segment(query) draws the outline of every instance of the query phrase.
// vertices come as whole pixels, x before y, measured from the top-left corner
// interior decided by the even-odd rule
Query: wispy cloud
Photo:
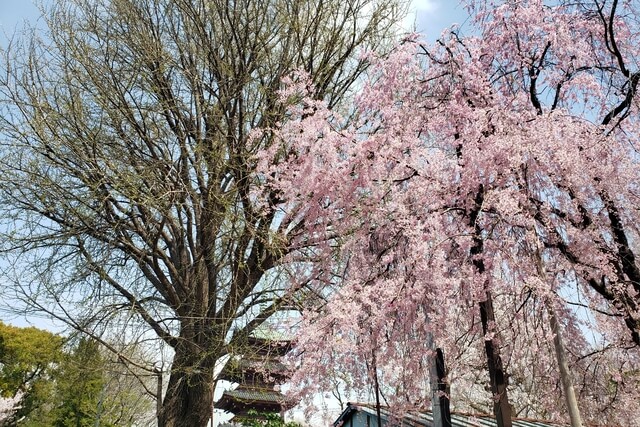
[[[403,28],[407,31],[422,30],[419,27],[418,23],[425,21],[427,21],[429,16],[432,16],[437,13],[440,5],[440,0],[412,0],[407,17],[403,21]]]

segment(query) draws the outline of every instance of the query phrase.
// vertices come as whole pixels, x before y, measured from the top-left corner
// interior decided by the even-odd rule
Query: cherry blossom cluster
[[[635,60],[640,54],[635,2],[509,1],[494,2],[468,1],[479,35],[466,38],[453,31],[431,46],[410,35],[386,57],[372,57],[367,80],[350,109],[339,113],[311,96],[309,78],[300,74],[287,81],[280,100],[291,105],[289,119],[274,130],[278,141],[258,159],[266,189],[278,192],[302,231],[291,236],[292,247],[315,248],[303,275],[325,299],[304,313],[304,323],[296,348],[298,370],[293,379],[301,396],[335,388],[369,400],[374,392],[396,411],[429,407],[429,358],[435,345],[446,350],[454,407],[467,410],[487,409],[492,398],[485,390],[488,379],[483,369],[483,342],[492,341],[502,352],[516,414],[564,421],[566,414],[557,403],[561,397],[548,317],[551,309],[560,318],[585,418],[598,421],[603,414],[621,425],[636,425],[640,383],[640,297],[640,283],[634,282],[638,215],[638,102],[634,91],[640,77]],[[483,332],[477,305],[492,295],[497,319]]]

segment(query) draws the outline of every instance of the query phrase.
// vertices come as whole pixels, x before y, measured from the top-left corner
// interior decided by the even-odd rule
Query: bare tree
[[[345,98],[367,64],[358,57],[359,51],[386,49],[404,8],[400,3],[371,0],[73,0],[56,2],[46,15],[48,34],[13,44],[6,53],[0,80],[1,138],[0,190],[2,249],[7,258],[3,281],[31,309],[43,311],[96,338],[114,322],[140,322],[174,352],[170,375],[159,418],[163,426],[203,426],[210,420],[215,363],[282,306],[294,290],[278,275],[282,257],[292,250],[290,243],[296,223],[284,216],[278,194],[255,192],[262,182],[254,172],[255,156],[272,143],[268,132],[256,137],[252,129],[269,127],[286,118],[278,93],[282,78],[298,68],[310,73],[318,97],[335,107]]]

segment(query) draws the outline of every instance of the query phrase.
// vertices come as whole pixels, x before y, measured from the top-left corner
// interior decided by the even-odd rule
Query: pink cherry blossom
[[[484,341],[499,349],[504,369],[510,377],[508,391],[516,415],[566,422],[548,315],[551,307],[561,322],[584,419],[598,423],[605,417],[616,425],[640,425],[637,411],[640,387],[640,267],[636,259],[638,236],[638,100],[635,93],[640,77],[635,58],[640,57],[638,10],[635,2],[467,1],[479,35],[467,37],[452,32],[431,46],[411,35],[384,59],[371,56],[367,79],[349,111],[330,111],[324,102],[310,98],[309,81],[303,74],[291,77],[281,99],[291,104],[289,120],[272,130],[280,141],[258,159],[267,191],[278,191],[297,231],[290,236],[295,251],[289,261],[300,266],[297,278],[313,290],[297,344],[295,390],[302,396],[337,388],[355,397],[371,398],[375,381],[383,401],[397,411],[428,407],[430,338],[446,351],[453,408],[490,411],[493,397],[486,389]],[[492,299],[496,320],[482,323],[478,307]]]

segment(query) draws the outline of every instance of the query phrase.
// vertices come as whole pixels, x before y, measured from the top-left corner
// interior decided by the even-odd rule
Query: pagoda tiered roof
[[[237,416],[245,415],[248,411],[253,410],[259,413],[278,413],[295,406],[296,402],[285,398],[283,394],[272,389],[244,388],[238,388],[234,390],[226,390],[216,404],[217,408],[233,413]]]
[[[252,336],[245,343],[243,354],[232,355],[220,374],[217,378],[238,383],[238,388],[225,391],[220,399],[216,402],[215,407],[234,414],[234,420],[239,419],[257,418],[255,414],[280,413],[294,406],[296,402],[286,398],[281,392],[276,390],[275,386],[284,383],[286,379],[286,369],[279,359],[291,349],[291,342],[287,340],[273,340]]]
[[[286,368],[284,364],[277,360],[260,358],[255,356],[247,357],[243,356],[237,357],[232,357],[227,363],[218,377],[220,379],[240,383],[250,380],[255,383],[257,381],[266,385],[283,383],[286,379]]]

